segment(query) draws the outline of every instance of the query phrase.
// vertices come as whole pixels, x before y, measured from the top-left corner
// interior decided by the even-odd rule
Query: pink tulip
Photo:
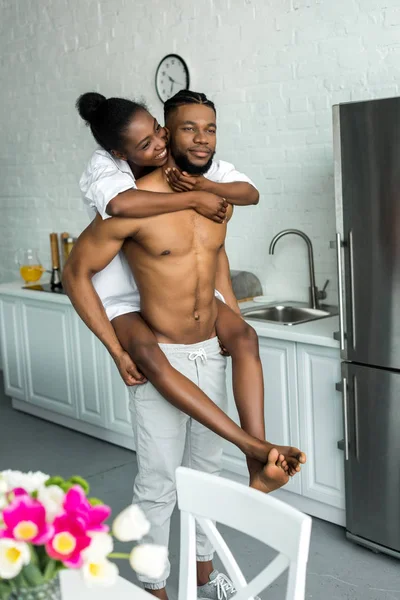
[[[14,488],[10,493],[14,495],[14,497],[25,495],[28,495],[28,492],[23,488]]]
[[[62,561],[65,566],[69,568],[80,568],[83,564],[82,551],[89,546],[91,542],[91,538],[87,533],[87,527],[84,519],[65,513],[54,519],[54,536],[46,545],[46,551],[49,556],[56,560]]]
[[[17,494],[10,504],[2,512],[5,528],[0,530],[0,538],[8,538],[31,543],[35,545],[42,545],[49,541],[53,535],[54,529],[51,524],[46,523],[46,515],[45,510],[41,503],[27,495],[19,495]]]
[[[87,499],[83,490],[78,484],[69,490],[66,495],[63,506],[66,513],[70,518],[75,518],[84,522],[87,531],[105,532],[109,531],[109,527],[103,523],[111,514],[111,508],[105,505],[91,506]]]

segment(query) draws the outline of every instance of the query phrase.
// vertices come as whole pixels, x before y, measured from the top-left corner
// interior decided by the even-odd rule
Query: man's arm
[[[186,193],[192,190],[197,190],[216,194],[227,199],[230,204],[239,206],[254,205],[258,204],[259,200],[259,192],[252,184],[242,181],[238,181],[226,183],[217,183],[210,180],[203,176],[196,176],[181,172],[177,169],[169,169],[167,177],[174,190]]]
[[[132,227],[132,221],[127,219],[108,219],[104,221],[98,216],[79,237],[67,261],[63,271],[63,286],[73,305],[78,314],[87,326],[100,340],[105,346],[116,363],[122,377],[127,385],[132,385],[143,379],[130,357],[123,349],[108,318],[100,299],[93,285],[92,280],[93,275],[105,268],[118,253],[126,237],[133,234]]]
[[[109,202],[106,209],[107,215],[128,218],[138,218],[149,217],[167,213],[190,209],[193,209],[204,216],[217,222],[222,223],[225,217],[226,209],[226,202],[224,198],[206,190],[199,190],[182,193],[169,194],[145,191],[132,188],[120,193]]]
[[[241,315],[237,300],[234,294],[230,273],[229,260],[224,245],[220,250],[218,255],[215,287],[224,297],[226,304],[236,313]]]

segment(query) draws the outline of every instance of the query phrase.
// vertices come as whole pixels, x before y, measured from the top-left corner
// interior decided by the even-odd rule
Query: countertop
[[[23,287],[24,284],[20,281],[10,283],[0,284],[0,295],[19,297],[48,302],[64,304],[71,304],[67,295],[59,293],[53,293],[41,291],[25,289]],[[47,283],[47,281],[41,281],[41,283]]]
[[[339,342],[333,338],[334,331],[339,331],[339,320],[337,316],[291,326],[287,326],[271,323],[265,323],[258,321],[248,319],[248,321],[254,328],[260,337],[265,337],[275,339],[315,345],[339,349]],[[19,282],[0,284],[0,296],[8,296],[26,298],[38,301],[65,304],[70,304],[70,300],[66,295],[57,293],[40,292],[33,290],[23,289],[20,280]],[[241,309],[254,306],[259,306],[259,304],[252,302],[244,302],[240,304]]]

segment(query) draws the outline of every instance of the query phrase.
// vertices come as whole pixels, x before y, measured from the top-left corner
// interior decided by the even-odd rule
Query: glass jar
[[[22,587],[11,593],[8,600],[62,600],[60,580],[58,574],[55,578],[38,586],[26,588]]]

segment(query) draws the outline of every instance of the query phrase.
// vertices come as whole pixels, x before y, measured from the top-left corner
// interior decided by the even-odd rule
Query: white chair
[[[312,521],[310,517],[270,496],[223,478],[180,467],[176,473],[178,503],[181,513],[181,539],[179,593],[179,600],[197,600],[196,553],[196,520],[212,543],[237,591],[234,600],[253,600],[255,596],[267,587],[288,568],[289,571],[286,600],[304,600],[306,573]],[[248,583],[226,543],[214,524],[214,520],[252,537],[268,545],[280,553],[261,573]]]

